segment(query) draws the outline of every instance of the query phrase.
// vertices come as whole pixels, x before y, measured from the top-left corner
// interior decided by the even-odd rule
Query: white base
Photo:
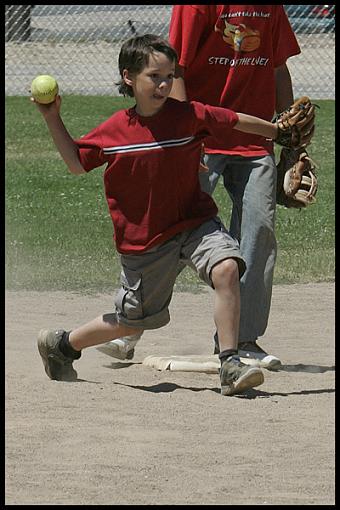
[[[147,366],[161,370],[184,371],[211,373],[218,373],[220,366],[218,355],[198,355],[178,356],[174,355],[174,356],[161,357],[157,356],[149,356],[144,359],[143,364]]]
[[[197,355],[177,356],[177,355],[161,357],[162,356],[148,356],[143,361],[144,365],[160,370],[184,371],[191,372],[219,373],[220,365],[220,361],[217,354],[215,355]],[[263,368],[267,368],[269,370],[277,370],[281,365],[281,361],[271,355],[267,355],[261,360],[250,358],[240,356],[240,361],[247,365]]]

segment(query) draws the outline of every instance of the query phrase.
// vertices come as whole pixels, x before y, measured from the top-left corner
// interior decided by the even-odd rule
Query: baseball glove
[[[316,173],[316,165],[308,155],[305,149],[301,148],[296,150],[283,148],[280,155],[280,160],[277,166],[277,204],[283,205],[287,208],[303,208],[311,204],[315,203],[318,184]]]
[[[277,115],[273,122],[277,123],[278,131],[277,137],[274,141],[278,144],[285,147],[296,149],[302,147],[306,147],[311,141],[315,127],[315,106],[306,95],[297,100],[285,111]]]

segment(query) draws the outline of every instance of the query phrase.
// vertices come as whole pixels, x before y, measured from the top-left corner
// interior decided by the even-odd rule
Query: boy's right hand
[[[40,112],[45,118],[50,116],[51,115],[59,115],[60,113],[61,101],[61,96],[57,95],[54,101],[48,104],[43,104],[38,102],[32,97],[30,97],[31,102],[35,103],[37,106]]]

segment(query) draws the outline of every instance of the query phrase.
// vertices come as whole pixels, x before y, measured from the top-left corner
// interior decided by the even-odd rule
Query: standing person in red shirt
[[[171,96],[182,101],[193,100],[206,104],[228,108],[269,120],[293,103],[293,94],[290,74],[286,64],[288,58],[301,52],[282,5],[174,5],[172,13],[168,40],[177,51],[179,58],[179,65]],[[268,369],[277,369],[281,363],[277,357],[269,354],[258,345],[257,341],[266,331],[270,310],[274,269],[277,252],[275,233],[276,181],[276,171],[272,142],[253,134],[233,131],[232,135],[224,138],[223,142],[210,137],[204,141],[205,154],[204,162],[210,171],[201,173],[200,179],[203,190],[212,195],[220,177],[233,203],[229,232],[239,240],[241,253],[247,264],[247,269],[241,280],[241,313],[239,339],[239,353],[251,363],[255,360]],[[117,357],[132,357],[138,336],[131,339],[122,339],[102,347],[102,351]],[[215,334],[215,353],[219,351],[218,338]]]
[[[169,40],[179,54],[180,76],[174,83],[172,97],[182,100],[196,100],[206,104],[229,108],[269,120],[293,103],[292,81],[285,61],[290,57],[301,52],[282,5],[180,5],[173,8]],[[247,263],[247,269],[241,280],[241,310],[239,340],[239,352],[241,356],[260,361],[266,368],[277,368],[281,363],[277,357],[269,355],[257,344],[258,337],[264,335],[269,319],[274,268],[277,251],[274,226],[275,220],[276,169],[272,142],[252,134],[234,131],[232,136],[225,139],[223,144],[212,138],[205,141],[205,165],[210,169],[208,173],[201,172],[201,187],[212,195],[220,175],[233,203],[229,232],[240,241],[240,250]],[[215,334],[215,352],[219,352],[218,339]]]
[[[195,270],[200,278],[213,288],[216,295],[214,317],[219,339],[221,367],[220,371],[221,391],[222,395],[232,395],[262,384],[264,379],[261,369],[243,364],[237,353],[239,318],[239,279],[245,271],[245,263],[239,252],[238,242],[228,233],[217,216],[217,207],[211,196],[201,190],[198,174],[202,144],[210,135],[222,142],[236,130],[254,133],[267,138],[276,139],[278,132],[277,125],[252,116],[196,102],[181,102],[170,97],[177,60],[176,51],[165,41],[152,34],[129,39],[122,47],[119,57],[120,92],[135,98],[136,106],[118,112],[78,140],[74,140],[68,132],[60,116],[61,97],[48,105],[38,105],[57,148],[70,171],[75,174],[83,174],[106,164],[104,175],[105,193],[114,228],[114,237],[122,268],[121,279],[122,286],[116,296],[114,310],[68,332],[62,329],[39,331],[38,348],[48,377],[54,380],[75,380],[77,375],[72,362],[80,358],[82,349],[122,337],[141,334],[144,329],[155,329],[166,325],[170,320],[168,308],[180,264],[185,264]]]

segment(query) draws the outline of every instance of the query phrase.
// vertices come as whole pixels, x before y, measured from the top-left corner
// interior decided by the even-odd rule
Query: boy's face
[[[143,116],[152,116],[160,110],[170,93],[172,87],[173,79],[175,72],[175,62],[170,61],[166,55],[160,52],[154,51],[149,57],[148,65],[139,73],[131,75],[127,70],[123,70],[123,77],[126,83],[132,87],[136,103],[136,109],[137,113]]]

